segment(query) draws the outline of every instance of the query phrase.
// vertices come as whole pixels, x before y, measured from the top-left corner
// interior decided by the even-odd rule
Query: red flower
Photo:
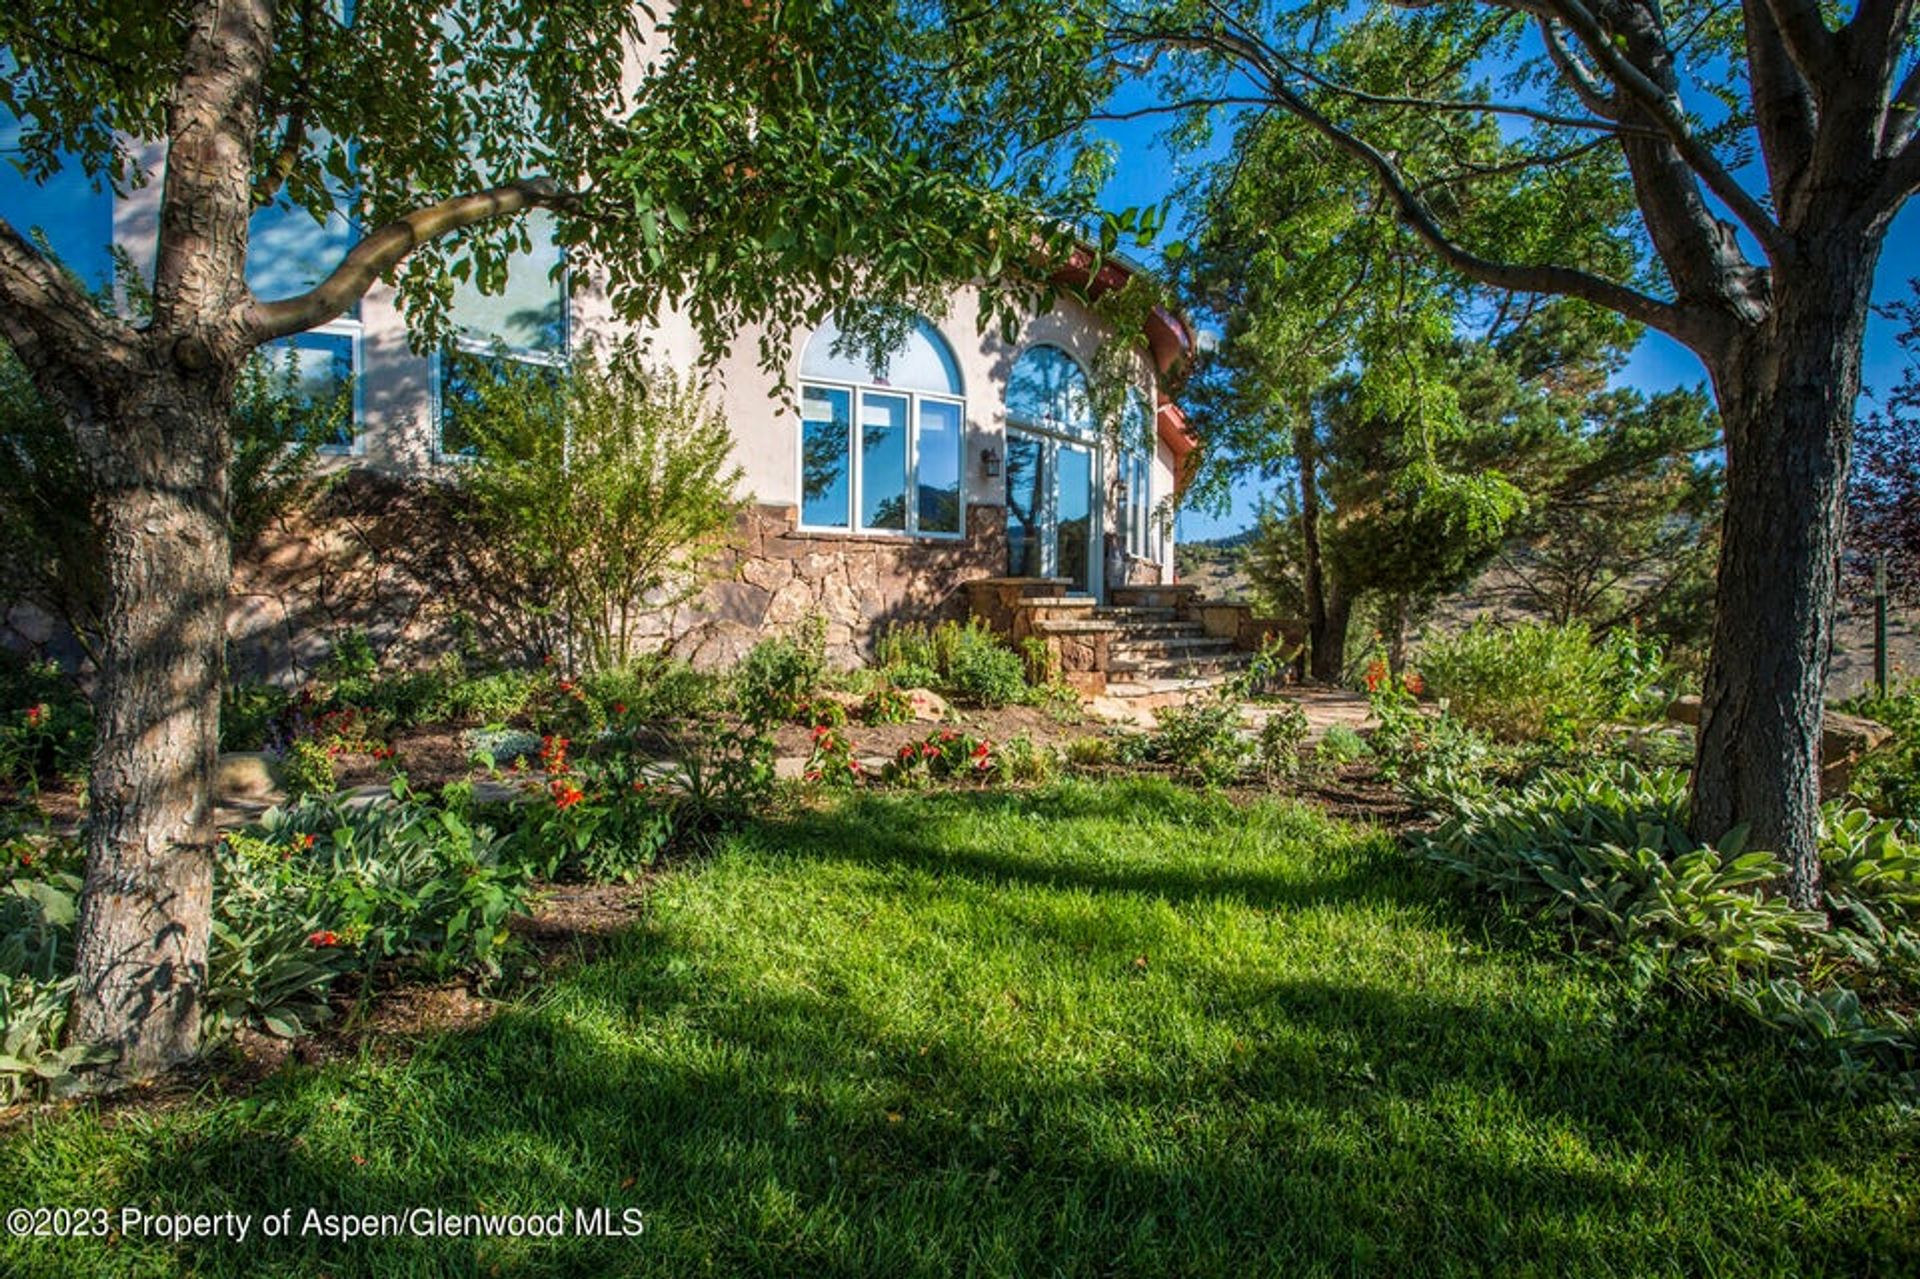
[[[562,780],[557,780],[551,785],[556,810],[564,810],[580,802],[585,798],[582,790]]]
[[[904,761],[912,758],[915,752],[912,745],[908,744],[901,747],[898,753],[898,758]]]
[[[26,722],[30,725],[36,725],[41,722],[45,714],[46,708],[43,704],[37,704],[26,709]]]
[[[636,793],[643,792],[648,788],[645,779],[637,778],[631,782],[631,790]]]
[[[339,934],[329,930],[312,932],[307,939],[308,945],[320,948],[327,948],[336,946],[340,944]]]
[[[1416,697],[1423,695],[1425,691],[1424,679],[1417,672],[1409,672],[1404,676],[1403,683],[1405,688],[1408,693]]]
[[[302,838],[301,848],[305,849],[309,849],[313,848],[316,842],[316,836],[311,833],[307,833]]]
[[[929,758],[939,756],[941,753],[939,746],[930,741],[922,745],[921,751],[922,755]]]
[[[1384,661],[1376,659],[1368,667],[1364,677],[1368,693],[1377,692],[1389,677],[1388,669]]]
[[[615,714],[619,716],[625,716],[628,711],[627,705],[623,702],[615,702],[613,709]]]

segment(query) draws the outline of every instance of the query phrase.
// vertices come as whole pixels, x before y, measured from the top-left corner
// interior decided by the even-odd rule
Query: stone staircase
[[[1292,636],[1295,629],[1274,619],[1255,618],[1246,606],[1203,602],[1192,585],[1113,587],[1108,605],[1099,605],[1090,597],[1066,594],[1067,582],[1046,578],[995,578],[968,583],[972,611],[994,629],[1018,643],[1032,639],[1044,644],[1059,676],[1087,697],[1105,697],[1124,710],[1150,710],[1182,702],[1213,690],[1247,668],[1260,645],[1271,636]]]
[[[1110,641],[1106,684],[1103,694],[1111,710],[1120,713],[1158,709],[1207,695],[1246,669],[1254,656],[1234,635],[1209,628],[1194,586],[1115,587],[1109,605],[1093,610],[1093,616],[1117,627]]]

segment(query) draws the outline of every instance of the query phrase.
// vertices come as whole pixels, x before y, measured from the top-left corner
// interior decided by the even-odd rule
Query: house
[[[1046,638],[1086,688],[1104,687],[1111,617],[1093,613],[1109,604],[1167,604],[1126,593],[1171,583],[1174,545],[1169,511],[1196,441],[1162,383],[1187,355],[1191,337],[1179,317],[1156,310],[1138,347],[1128,423],[1096,423],[1087,384],[1095,352],[1113,336],[1095,312],[1070,300],[1031,318],[1013,342],[979,328],[977,290],[957,286],[944,315],[923,317],[883,367],[840,351],[832,324],[777,336],[790,353],[786,369],[771,374],[760,359],[762,332],[743,331],[709,377],[752,503],[730,563],[702,597],[657,620],[659,643],[696,662],[722,664],[762,635],[820,615],[835,654],[853,658],[885,624],[979,612],[1013,636]],[[463,368],[495,360],[558,365],[589,342],[631,332],[657,360],[685,369],[699,362],[693,326],[672,315],[638,333],[615,316],[593,280],[568,275],[543,214],[534,214],[532,250],[516,257],[503,292],[487,296],[464,286],[453,300],[454,341],[430,355],[412,352],[393,291],[379,285],[343,317],[276,347],[317,399],[351,385],[352,416],[323,448],[326,467],[348,474],[325,510],[290,519],[237,556],[229,632],[235,673],[273,679],[299,678],[342,627],[363,626],[383,648],[422,656],[447,645],[461,617],[443,550],[453,530],[433,527],[404,493],[418,482],[456,480],[469,455],[461,436]],[[159,182],[120,197],[91,191],[76,173],[35,188],[8,173],[0,210],[19,227],[42,227],[68,263],[104,284],[109,243],[139,261],[155,240]],[[343,217],[320,226],[302,212],[266,208],[252,226],[249,277],[260,296],[284,296],[307,289],[335,264],[355,234]],[[1110,260],[1090,276],[1091,260],[1068,264],[1063,275],[1093,296],[1122,285],[1135,268]]]

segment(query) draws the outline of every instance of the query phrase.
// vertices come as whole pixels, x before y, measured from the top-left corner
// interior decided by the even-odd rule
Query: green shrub
[[[1867,693],[1839,704],[1837,709],[1873,720],[1892,730],[1892,738],[1858,763],[1850,783],[1850,793],[1877,814],[1920,823],[1920,680],[1892,687],[1885,696]]]
[[[1344,767],[1367,757],[1369,750],[1366,740],[1354,729],[1346,725],[1336,724],[1328,727],[1314,751],[1315,762],[1330,767]]]
[[[903,623],[892,626],[875,641],[875,662],[892,684],[900,688],[927,687],[971,704],[990,709],[1029,701],[1034,687],[1028,683],[1028,661],[975,618],[963,623],[949,620],[930,628],[922,623]]]
[[[223,687],[220,717],[220,746],[223,751],[260,751],[269,744],[275,726],[285,714],[292,700],[286,691],[272,684],[253,682],[229,682]]]
[[[1624,631],[1599,642],[1584,624],[1554,626],[1531,621],[1505,627],[1482,621],[1455,635],[1428,640],[1420,652],[1420,668],[1429,694],[1443,700],[1464,725],[1504,742],[1522,742],[1549,736],[1581,738],[1603,721],[1619,718],[1642,719],[1657,714],[1665,702],[1664,669],[1656,642]]]
[[[986,631],[974,632],[970,630],[966,633],[980,636],[958,647],[946,672],[947,691],[957,699],[985,708],[997,708],[1025,701],[1028,691],[1022,659],[1018,654],[1003,646]]]
[[[1053,780],[1058,771],[1058,759],[1053,751],[1034,742],[1028,734],[1020,733],[1006,740],[994,757],[996,778],[1003,783],[1021,785],[1041,785]]]
[[[301,738],[293,743],[281,763],[281,785],[290,799],[296,800],[333,793],[337,786],[333,755],[322,743],[312,738]]]
[[[524,629],[551,633],[550,650],[569,654],[571,668],[599,672],[635,661],[645,623],[701,591],[744,506],[737,493],[742,471],[730,463],[732,438],[725,421],[711,409],[704,384],[648,363],[630,342],[601,355],[584,349],[563,372],[477,357],[461,370],[478,403],[457,424],[476,460],[463,479],[464,510],[488,562],[495,596],[523,618]]]
[[[1157,726],[1150,743],[1155,758],[1174,767],[1181,775],[1210,787],[1224,785],[1239,776],[1253,747],[1240,733],[1240,715],[1236,702],[1220,698],[1157,711]]]
[[[824,680],[825,670],[824,642],[825,620],[813,616],[793,635],[769,636],[760,640],[742,657],[734,673],[734,696],[737,709],[748,722],[766,725],[800,718]]]
[[[1293,777],[1299,773],[1302,761],[1300,756],[1311,728],[1304,710],[1296,703],[1286,703],[1268,712],[1258,734],[1255,753],[1259,770],[1270,777]]]
[[[1416,800],[1442,806],[1464,797],[1484,794],[1489,784],[1488,772],[1493,753],[1487,741],[1445,709],[1422,707],[1404,685],[1385,682],[1369,696],[1370,706],[1377,725],[1366,746],[1378,761],[1383,778],[1396,783]]]

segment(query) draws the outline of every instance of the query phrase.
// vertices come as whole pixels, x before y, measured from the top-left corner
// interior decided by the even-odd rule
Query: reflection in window
[[[356,385],[359,339],[357,327],[311,331],[269,343],[260,349],[260,356],[277,388],[286,388],[305,409],[313,410],[307,420],[325,424],[329,437],[311,442],[328,452],[352,452],[358,435],[358,400]]]
[[[845,528],[849,525],[850,489],[849,447],[852,393],[846,390],[809,386],[803,388],[802,417],[802,524],[825,528]]]
[[[905,397],[868,392],[862,396],[860,438],[862,509],[862,528],[903,530],[907,527],[908,403]]]
[[[840,334],[830,320],[812,335],[802,355],[801,522],[806,528],[875,530],[951,536],[962,533],[962,460],[964,456],[964,414],[957,361],[936,331],[922,319],[909,333],[904,348],[889,355],[883,367],[870,367],[862,356],[838,349]]]
[[[961,472],[963,453],[963,418],[960,404],[923,399],[920,406],[917,465],[919,531],[957,534],[961,532]]]
[[[563,248],[556,239],[553,215],[536,210],[526,216],[532,249],[509,256],[505,286],[497,293],[482,293],[476,285],[466,282],[457,283],[449,318],[464,344],[473,347],[500,345],[513,352],[561,356],[567,348],[568,330]]]
[[[1156,559],[1151,537],[1152,503],[1151,489],[1153,425],[1151,409],[1145,397],[1136,393],[1131,400],[1134,418],[1123,441],[1119,460],[1121,544],[1129,555],[1144,559]]]
[[[538,360],[512,354],[500,347],[485,352],[457,346],[444,349],[436,360],[437,380],[438,454],[446,458],[470,458],[478,456],[484,432],[479,429],[478,418],[501,395],[511,391],[519,379],[537,378],[551,384],[564,366],[557,360]]]
[[[1078,364],[1060,348],[1039,344],[1022,353],[1014,365],[1006,395],[1009,418],[1015,424],[1073,436],[1090,437],[1097,431],[1086,376]]]

